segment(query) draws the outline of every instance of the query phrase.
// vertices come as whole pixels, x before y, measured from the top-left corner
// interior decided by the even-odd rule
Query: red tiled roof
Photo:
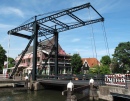
[[[59,54],[64,55],[66,55],[65,51],[61,49],[60,51],[59,49]]]
[[[92,67],[96,65],[100,65],[100,62],[95,58],[82,58],[83,65],[86,61],[89,67]]]

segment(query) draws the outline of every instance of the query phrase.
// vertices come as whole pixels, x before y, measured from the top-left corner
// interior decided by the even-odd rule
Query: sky
[[[59,33],[59,43],[65,52],[72,55],[76,53],[80,54],[81,58],[91,58],[93,57],[98,59],[99,60],[103,57],[101,56],[109,55],[112,59],[112,54],[114,54],[114,51],[118,44],[122,42],[126,42],[130,41],[130,1],[128,0],[1,0],[0,7],[0,43],[2,46],[6,51],[8,56],[14,58],[16,58],[25,48],[29,41],[30,40],[19,37],[7,34],[8,31],[16,27],[17,27],[32,17],[36,15],[42,14],[46,14],[54,11],[58,11],[69,8],[81,5],[86,3],[90,3],[104,18],[105,20],[104,22],[100,22],[82,27],[62,32]],[[78,13],[76,13],[82,20],[93,19],[97,18],[98,17],[91,8],[90,10],[82,11]],[[60,19],[65,23],[70,23],[74,22],[74,20],[69,18],[69,17],[64,16],[66,17]],[[53,26],[55,24],[49,23],[50,26]],[[40,16],[41,18],[49,15],[43,15],[45,16]],[[40,38],[43,39],[45,38]]]

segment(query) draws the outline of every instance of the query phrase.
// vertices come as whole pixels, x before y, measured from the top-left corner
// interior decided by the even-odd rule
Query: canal
[[[49,90],[41,90],[39,91],[10,91],[6,92],[8,91],[2,91],[4,92],[0,91],[0,101],[65,101],[66,99],[66,97],[61,95],[61,91]],[[87,98],[85,101],[89,101]],[[101,99],[100,101],[102,101]]]

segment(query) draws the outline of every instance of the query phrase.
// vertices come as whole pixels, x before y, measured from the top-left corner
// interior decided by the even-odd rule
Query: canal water
[[[61,93],[61,91],[49,90],[42,90],[38,91],[8,91],[10,92],[3,91],[5,92],[0,91],[0,101],[64,101],[66,100],[66,96],[62,96]],[[85,101],[89,101],[87,98]],[[102,101],[101,99],[100,101]]]
[[[60,91],[45,90],[40,90],[42,91],[15,91],[7,92],[3,91],[5,92],[0,92],[0,101],[65,101],[65,96],[62,96]]]

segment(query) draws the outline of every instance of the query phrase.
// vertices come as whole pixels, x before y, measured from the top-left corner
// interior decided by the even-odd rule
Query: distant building
[[[40,42],[39,41],[39,45],[37,51],[37,73],[42,69],[40,68],[45,68],[44,69],[42,73],[45,74],[50,75],[54,74],[55,60],[55,54],[53,51],[52,54],[48,60],[46,65],[45,66],[45,67],[42,66],[45,64],[45,61],[48,57],[49,53],[50,53],[52,48],[54,44],[54,38],[52,38],[52,39]],[[60,45],[58,45],[58,68],[59,66],[58,73],[61,74],[70,74],[71,72],[70,57],[72,57],[68,54],[66,54],[66,52],[62,49]],[[27,72],[32,69],[33,53],[33,46],[30,46],[24,57],[23,57],[22,61],[19,66],[20,67],[22,68],[23,67],[25,68],[24,71]],[[17,63],[19,59],[20,59],[21,55],[19,55],[15,60]]]
[[[82,58],[82,61],[83,65],[81,69],[84,74],[86,74],[90,67],[91,68],[94,66],[98,66],[96,65],[100,66],[100,62],[95,58]]]
[[[7,70],[8,66],[7,68],[8,62],[6,61],[4,61],[4,65],[3,72],[4,75],[7,74]]]

